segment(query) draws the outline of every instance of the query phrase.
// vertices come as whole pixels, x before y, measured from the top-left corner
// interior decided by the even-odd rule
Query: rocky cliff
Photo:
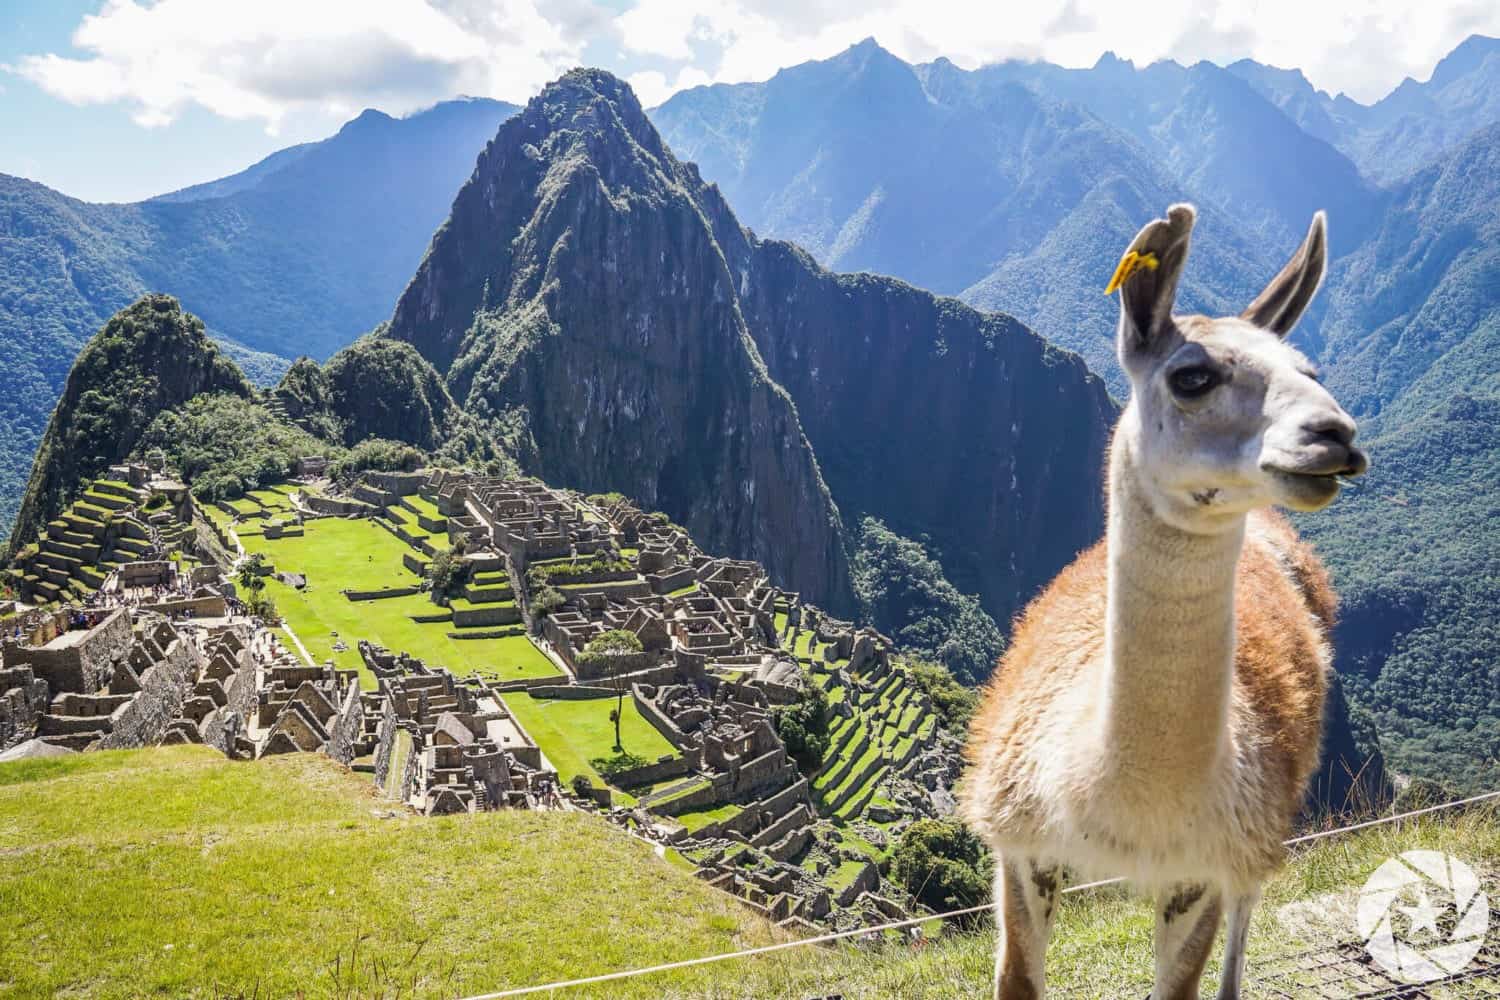
[[[550,480],[592,489],[616,489],[673,515],[712,547],[763,561],[779,581],[839,610],[851,604],[842,509],[877,515],[903,534],[928,535],[965,590],[979,590],[989,611],[1004,620],[1100,529],[1099,459],[1113,410],[1103,387],[1075,356],[1054,350],[1009,317],[983,314],[893,280],[831,274],[788,243],[763,243],[741,227],[717,191],[669,152],[627,86],[604,72],[575,70],[499,129],[396,310],[386,335],[409,341],[446,375],[449,390],[469,413],[500,421],[514,436],[522,465]]]
[[[977,594],[994,620],[1005,624],[1046,582],[1102,531],[1102,457],[1116,410],[1102,381],[1074,354],[1058,350],[1007,315],[981,312],[884,276],[829,274],[793,245],[771,241],[751,244],[737,263],[743,275],[741,309],[772,374],[792,395],[830,487],[846,517],[875,515],[901,535],[926,536],[958,589]]]
[[[842,524],[788,395],[768,375],[738,310],[733,277],[696,199],[697,173],[672,158],[626,85],[606,73],[576,70],[554,84],[499,129],[396,308],[387,335],[411,343],[446,375],[450,391],[470,413],[506,428],[525,467],[551,481],[593,491],[620,490],[648,507],[664,510],[710,547],[763,562],[779,581],[840,612],[853,607]]]

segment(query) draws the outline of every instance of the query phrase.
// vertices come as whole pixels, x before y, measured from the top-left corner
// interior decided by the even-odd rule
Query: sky
[[[1500,35],[1500,5],[1491,0],[1197,0],[1017,2],[1011,0],[302,0],[0,0],[0,172],[24,176],[88,201],[131,201],[233,173],[284,146],[324,137],[369,106],[398,116],[462,94],[521,102],[576,64],[604,67],[629,80],[648,107],[691,85],[767,79],[782,67],[831,56],[868,36],[911,63],[945,56],[966,69],[1005,59],[1042,59],[1068,66],[1090,66],[1107,50],[1142,65],[1162,58],[1227,63],[1246,57],[1276,66],[1300,68],[1316,87],[1371,104],[1409,77],[1425,81],[1438,60],[1471,33]]]

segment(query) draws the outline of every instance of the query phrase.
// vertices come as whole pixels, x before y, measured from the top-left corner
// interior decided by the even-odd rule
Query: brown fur
[[[1262,749],[1264,768],[1283,777],[1281,802],[1260,804],[1275,808],[1288,832],[1301,805],[1306,785],[1318,763],[1323,705],[1327,687],[1327,631],[1334,618],[1336,599],[1326,571],[1308,544],[1301,541],[1284,518],[1268,510],[1254,513],[1236,573],[1236,647],[1233,702],[1260,720],[1257,728],[1271,737]],[[1019,757],[1032,742],[1040,712],[1058,689],[1073,683],[1074,657],[1102,668],[1104,660],[1107,581],[1106,543],[1102,540],[1076,558],[1017,618],[1011,643],[984,692],[966,747],[970,763],[1006,773],[1005,761]],[[1050,654],[1059,648],[1071,651],[1068,660]]]

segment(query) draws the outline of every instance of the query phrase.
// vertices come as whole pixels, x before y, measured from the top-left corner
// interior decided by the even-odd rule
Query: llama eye
[[[1191,398],[1202,396],[1217,385],[1219,381],[1217,373],[1207,367],[1189,367],[1173,372],[1169,378],[1170,385],[1174,393],[1180,397]]]

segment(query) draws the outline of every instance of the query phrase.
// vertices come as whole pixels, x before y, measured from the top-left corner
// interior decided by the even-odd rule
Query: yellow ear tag
[[[1105,290],[1105,295],[1111,295],[1140,268],[1144,267],[1148,270],[1155,270],[1159,265],[1159,261],[1153,252],[1139,253],[1131,250],[1122,257],[1112,277]]]

